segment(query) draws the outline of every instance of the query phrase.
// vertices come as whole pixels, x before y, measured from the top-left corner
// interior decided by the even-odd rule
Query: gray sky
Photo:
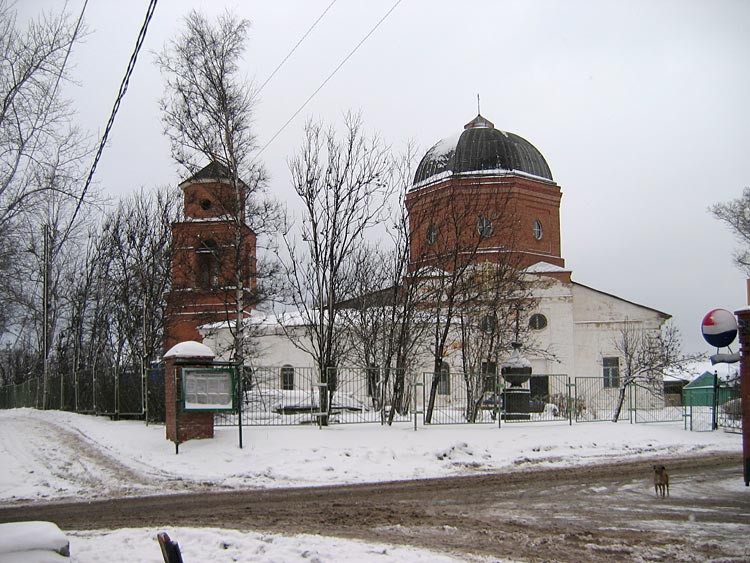
[[[709,205],[739,197],[750,181],[750,3],[745,0],[546,0],[498,1],[402,0],[384,22],[261,155],[271,175],[270,192],[294,206],[286,160],[300,146],[305,118],[339,121],[344,110],[361,110],[367,126],[401,150],[410,139],[425,150],[439,139],[455,134],[476,115],[476,94],[481,94],[481,112],[499,128],[522,135],[542,152],[562,190],[562,252],[575,281],[672,314],[682,333],[686,351],[711,351],[700,335],[700,319],[713,307],[735,310],[746,305],[745,276],[730,263],[735,242],[729,231],[706,211]],[[220,1],[160,0],[128,91],[98,169],[97,185],[114,198],[138,189],[180,182],[162,133],[157,103],[163,85],[152,55],[179,31],[181,17],[193,7],[212,15],[228,8],[252,21],[245,67],[248,77],[261,85],[332,0]],[[255,121],[261,146],[265,145],[386,13],[396,1],[338,0],[261,93]],[[81,124],[98,136],[104,129],[149,1],[89,0],[86,17],[90,35],[74,52],[72,74],[78,85],[67,88],[79,111]],[[18,5],[22,15],[64,7],[60,0],[25,0]],[[84,0],[68,0],[68,9],[77,17]]]

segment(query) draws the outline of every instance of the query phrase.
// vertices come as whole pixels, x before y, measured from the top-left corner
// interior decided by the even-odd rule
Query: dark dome
[[[495,170],[520,171],[552,181],[551,172],[542,154],[528,141],[517,135],[496,129],[492,123],[479,114],[475,119],[466,125],[458,138],[444,139],[435,144],[425,155],[417,168],[413,184],[417,184],[434,176],[446,172],[454,174]]]

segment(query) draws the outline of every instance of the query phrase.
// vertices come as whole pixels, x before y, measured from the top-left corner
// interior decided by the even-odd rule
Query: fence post
[[[114,419],[119,421],[120,405],[120,368],[119,363],[115,366],[114,397]]]
[[[418,409],[418,398],[417,387],[422,387],[422,394],[424,395],[424,382],[423,381],[419,381],[415,378],[413,385],[413,390],[414,404],[413,409],[414,427],[414,431],[417,431],[417,419],[419,414],[424,414],[424,411]],[[424,402],[424,396],[423,397]]]
[[[637,418],[637,414],[635,410],[637,406],[634,400],[634,396],[637,392],[637,390],[634,390],[634,386],[632,383],[628,385],[628,391],[629,421],[632,425]]]
[[[242,420],[244,392],[244,364],[238,364],[232,368],[232,369],[235,380],[237,406],[238,414],[238,428],[239,448],[243,449],[243,437]]]
[[[712,417],[712,431],[718,429],[718,418],[717,414],[718,406],[718,398],[719,380],[717,371],[714,371],[713,384]]]
[[[572,426],[573,418],[574,406],[572,393],[572,389],[576,389],[575,400],[577,404],[577,392],[576,383],[571,383],[571,379],[572,378],[568,377],[568,383],[566,384],[567,390],[567,406],[569,422],[569,425]]]

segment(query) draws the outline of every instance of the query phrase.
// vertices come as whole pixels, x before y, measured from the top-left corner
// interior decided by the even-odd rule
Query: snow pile
[[[68,539],[55,524],[48,522],[27,522],[17,523],[0,523],[0,563],[30,562],[41,563],[68,561],[70,552]]]
[[[171,539],[177,542],[185,562],[228,563],[240,561],[244,563],[337,563],[467,563],[467,559],[450,556],[427,550],[308,535],[287,536],[220,529],[173,528],[168,531]],[[75,532],[70,535],[72,553],[75,561],[89,563],[163,563],[156,537],[157,531],[139,528],[104,532]],[[133,546],[139,546],[137,559],[133,557]],[[506,563],[506,560],[493,558],[487,562]],[[113,545],[122,546],[127,549],[112,549]],[[474,558],[470,561],[479,562],[486,560]]]

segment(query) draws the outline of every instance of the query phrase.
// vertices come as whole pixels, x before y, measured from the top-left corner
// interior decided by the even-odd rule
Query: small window
[[[366,370],[367,378],[367,393],[369,397],[378,398],[378,391],[380,380],[380,371],[377,365],[371,363]]]
[[[488,393],[494,393],[497,389],[497,367],[496,362],[490,361],[483,361],[481,365],[483,392]]]
[[[604,357],[602,362],[603,368],[603,382],[605,388],[619,388],[620,384],[619,367],[619,357]]]
[[[450,395],[451,391],[450,378],[450,368],[447,362],[443,361],[441,365],[440,370],[437,390],[437,394],[442,395]]]
[[[200,201],[200,205],[203,210],[208,210],[212,207],[212,203],[210,199],[203,199]]]
[[[533,235],[536,240],[541,240],[543,236],[543,228],[541,223],[538,219],[534,221],[533,230]]]
[[[496,327],[496,321],[494,316],[488,315],[483,317],[480,321],[480,328],[482,332],[489,333],[494,331]]]
[[[477,227],[478,232],[481,238],[485,239],[490,237],[492,235],[493,229],[492,223],[490,219],[486,217],[481,217],[478,222]]]
[[[437,230],[434,225],[430,225],[427,231],[427,234],[426,239],[428,244],[430,245],[434,244],[437,238]]]
[[[286,364],[281,369],[281,384],[282,390],[294,390],[294,381],[295,371],[293,366]]]
[[[209,239],[201,241],[199,246],[196,251],[198,256],[197,270],[196,275],[198,286],[204,289],[215,288],[219,286],[219,262],[217,245],[215,241]]]
[[[545,315],[540,313],[536,313],[531,316],[529,320],[529,327],[533,330],[541,330],[547,327],[548,321]]]

